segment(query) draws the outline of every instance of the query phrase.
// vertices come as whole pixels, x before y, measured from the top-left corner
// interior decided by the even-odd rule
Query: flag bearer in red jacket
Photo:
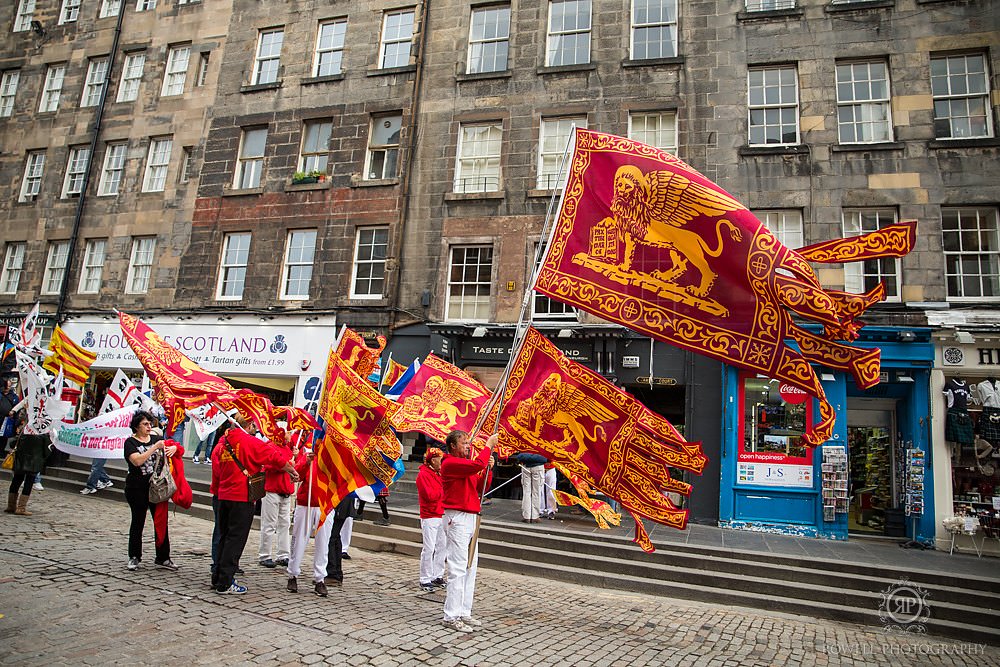
[[[300,485],[297,493],[291,545],[291,553],[287,570],[288,578],[286,590],[292,593],[298,593],[298,581],[305,550],[314,531],[315,537],[312,579],[315,595],[326,598],[329,592],[324,582],[328,561],[328,547],[331,530],[334,520],[334,512],[329,513],[322,525],[318,525],[320,514],[319,500],[320,496],[318,465],[311,450],[299,454],[295,464],[295,470],[304,483]]]
[[[431,446],[425,453],[423,465],[419,468],[416,480],[418,495],[421,525],[423,537],[420,558],[420,588],[426,592],[433,592],[436,588],[445,586],[444,573],[447,543],[443,513],[443,487],[440,474],[441,462],[445,453],[440,449]]]

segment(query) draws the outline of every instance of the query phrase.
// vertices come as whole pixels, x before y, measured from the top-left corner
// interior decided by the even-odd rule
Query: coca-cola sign
[[[800,404],[805,402],[808,396],[802,389],[786,383],[782,383],[779,387],[779,394],[786,403],[793,404]]]

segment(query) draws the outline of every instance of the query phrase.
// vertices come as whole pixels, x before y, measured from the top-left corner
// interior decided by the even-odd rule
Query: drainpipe
[[[403,234],[409,215],[411,176],[416,148],[418,131],[418,123],[423,73],[423,62],[429,32],[430,0],[424,0],[421,13],[421,23],[419,47],[416,57],[416,68],[413,86],[413,98],[411,106],[411,127],[408,136],[405,167],[401,175],[401,205],[400,220],[393,237],[391,247],[395,249],[396,261],[391,290],[394,294],[391,303],[389,330],[391,333],[398,317],[401,287]]]
[[[66,303],[73,258],[78,241],[79,234],[96,152],[106,106],[111,77],[117,57],[118,47],[120,40],[125,12],[127,2],[122,2],[120,7],[107,69],[94,123],[90,148],[81,189],[77,202],[64,272],[60,289],[55,318],[56,323],[60,323]]]

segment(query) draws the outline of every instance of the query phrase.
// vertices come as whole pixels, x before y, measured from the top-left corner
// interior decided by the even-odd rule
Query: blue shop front
[[[814,368],[837,415],[834,436],[820,447],[806,448],[799,438],[817,419],[819,403],[792,386],[726,365],[723,370],[723,432],[720,495],[720,525],[732,528],[843,540],[862,534],[906,538],[934,543],[933,470],[931,463],[929,385],[935,350],[928,329],[866,326],[855,346],[881,348],[881,383],[867,390],[858,389],[849,374],[820,367]]]

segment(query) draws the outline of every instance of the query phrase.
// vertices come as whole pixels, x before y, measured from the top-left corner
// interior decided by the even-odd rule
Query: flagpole
[[[377,389],[379,393],[382,393],[382,387],[384,386],[385,382],[386,375],[388,370],[391,366],[392,358],[392,352],[390,352],[388,358],[384,367],[380,371],[380,377],[378,389]]]

